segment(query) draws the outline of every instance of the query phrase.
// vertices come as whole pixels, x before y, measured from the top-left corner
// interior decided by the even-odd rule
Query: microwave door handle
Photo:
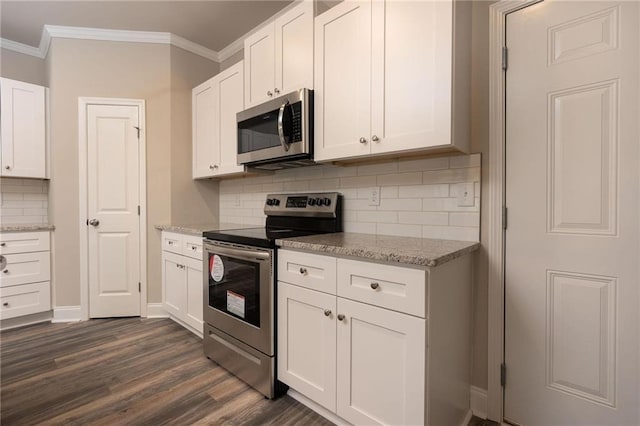
[[[278,117],[278,131],[280,142],[285,151],[285,152],[289,150],[289,144],[285,139],[283,121],[284,110],[290,102],[287,99],[281,106],[279,110]]]

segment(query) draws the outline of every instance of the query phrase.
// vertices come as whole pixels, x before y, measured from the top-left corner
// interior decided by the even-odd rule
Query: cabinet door
[[[371,2],[346,0],[316,18],[315,23],[314,83],[315,91],[315,159],[319,161],[366,155],[370,152],[371,93],[370,89],[371,71]]]
[[[453,11],[452,0],[444,1],[374,1],[372,8],[373,33],[372,48],[372,111],[371,150],[373,154],[441,146],[448,147],[451,143],[452,45],[452,25]]]
[[[162,277],[163,281],[164,303],[165,310],[169,313],[179,318],[183,318],[187,301],[186,267],[183,261],[184,257],[167,252],[163,252],[162,258],[163,262],[163,272]]]
[[[275,82],[275,55],[274,24],[271,23],[261,30],[246,38],[244,42],[245,91],[245,107],[248,108],[259,104],[272,98],[274,94]]]
[[[204,296],[203,273],[203,265],[202,260],[197,260],[189,258],[183,257],[183,262],[186,267],[186,292],[185,321],[199,332],[203,333],[203,310]]]
[[[274,94],[285,94],[303,88],[313,88],[313,2],[307,0],[275,20],[275,83]]]
[[[244,166],[237,165],[237,141],[238,135],[236,114],[244,109],[244,92],[243,63],[242,61],[217,75],[214,79],[216,83],[218,96],[217,101],[218,104],[217,109],[219,111],[218,126],[216,130],[215,145],[219,146],[220,153],[218,166],[214,171],[213,175],[218,176],[244,172]]]
[[[215,142],[218,117],[219,117],[218,104],[216,101],[218,97],[214,77],[193,89],[192,95],[192,170],[194,179],[212,176],[214,169],[219,163],[219,149]]]
[[[337,415],[354,424],[425,424],[425,369],[426,338],[425,333],[426,321],[415,317],[360,303],[338,298],[338,314],[345,318],[337,323]]]
[[[2,116],[0,121],[1,131],[1,158],[2,168],[0,172],[0,176],[40,178],[46,178],[46,150],[45,127],[45,87],[4,78],[0,78],[0,108]]]
[[[326,294],[279,282],[278,287],[278,354],[277,369],[278,379],[328,409],[335,412],[336,400],[336,296]]]

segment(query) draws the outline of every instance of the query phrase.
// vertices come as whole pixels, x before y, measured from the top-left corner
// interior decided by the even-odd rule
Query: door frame
[[[489,6],[489,162],[488,221],[487,235],[488,239],[488,364],[487,418],[502,423],[504,410],[504,390],[501,384],[501,366],[504,361],[505,300],[504,261],[505,252],[504,247],[503,210],[505,203],[505,185],[506,181],[505,168],[506,159],[505,152],[506,137],[505,133],[506,117],[506,74],[502,67],[503,57],[503,47],[506,41],[506,21],[507,15],[544,0],[501,0]]]
[[[86,223],[88,215],[88,192],[87,177],[88,133],[87,110],[89,105],[120,106],[134,106],[138,108],[139,118],[140,134],[138,147],[139,193],[140,214],[139,218],[140,254],[140,280],[141,284],[140,301],[140,317],[147,317],[147,239],[146,198],[146,144],[145,101],[141,99],[88,97],[78,97],[78,114],[79,118],[78,137],[79,171],[79,219],[80,251],[80,302],[81,320],[89,320],[89,303],[88,230]]]

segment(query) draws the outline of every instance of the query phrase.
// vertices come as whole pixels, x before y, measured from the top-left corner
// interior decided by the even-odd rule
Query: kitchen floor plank
[[[39,324],[0,332],[0,423],[4,425],[57,424],[96,425],[100,424],[155,425],[218,424],[232,425],[251,424],[293,425],[297,424],[325,426],[331,423],[287,395],[271,402],[204,356],[200,339],[171,320],[159,319],[123,318],[119,319],[99,319],[70,324]]]

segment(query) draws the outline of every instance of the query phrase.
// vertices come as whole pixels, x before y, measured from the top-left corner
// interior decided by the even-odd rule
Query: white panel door
[[[313,38],[314,34],[313,27],[313,1],[307,0],[275,20],[275,84],[274,93],[285,94],[303,88],[313,88]]]
[[[341,298],[338,298],[337,320],[337,414],[353,424],[425,425],[426,320]]]
[[[639,2],[564,2],[546,1],[509,15],[506,23],[510,65],[507,72],[506,201],[508,212],[505,255],[506,305],[505,334],[506,381],[505,394],[505,418],[521,425],[639,425],[639,258],[639,107]]]
[[[275,43],[274,24],[271,23],[261,30],[244,39],[245,92],[245,104],[246,108],[260,104],[274,96],[275,73]]]
[[[87,109],[88,202],[89,254],[89,317],[140,316],[140,217],[138,213],[139,196],[139,152],[137,130],[139,123],[139,108],[135,106],[89,105]]]
[[[453,5],[451,0],[441,1],[374,1],[372,9],[373,35],[372,48],[372,100],[371,153],[380,153],[440,146],[449,146],[451,142],[451,102],[452,70]]]
[[[214,142],[216,135],[216,122],[219,115],[219,106],[216,101],[218,97],[214,83],[215,77],[198,86],[192,90],[192,171],[194,179],[211,176],[214,171],[214,167],[219,164],[220,159],[218,146]]]
[[[225,70],[214,78],[217,95],[216,100],[217,104],[216,109],[219,112],[214,122],[216,123],[216,134],[213,142],[214,148],[219,148],[219,160],[215,169],[213,175],[240,173],[244,172],[244,166],[237,165],[237,143],[238,135],[236,114],[244,109],[244,96],[243,61]]]
[[[315,159],[319,161],[366,155],[370,153],[371,95],[371,2],[346,0],[317,17],[315,21],[314,87],[315,123],[314,139]]]
[[[336,410],[336,296],[330,295],[280,282],[278,282],[278,366],[278,379],[332,412]]]
[[[0,175],[14,177],[46,178],[45,100],[45,87],[4,78],[0,78],[0,94],[1,126],[1,159],[2,167]]]

